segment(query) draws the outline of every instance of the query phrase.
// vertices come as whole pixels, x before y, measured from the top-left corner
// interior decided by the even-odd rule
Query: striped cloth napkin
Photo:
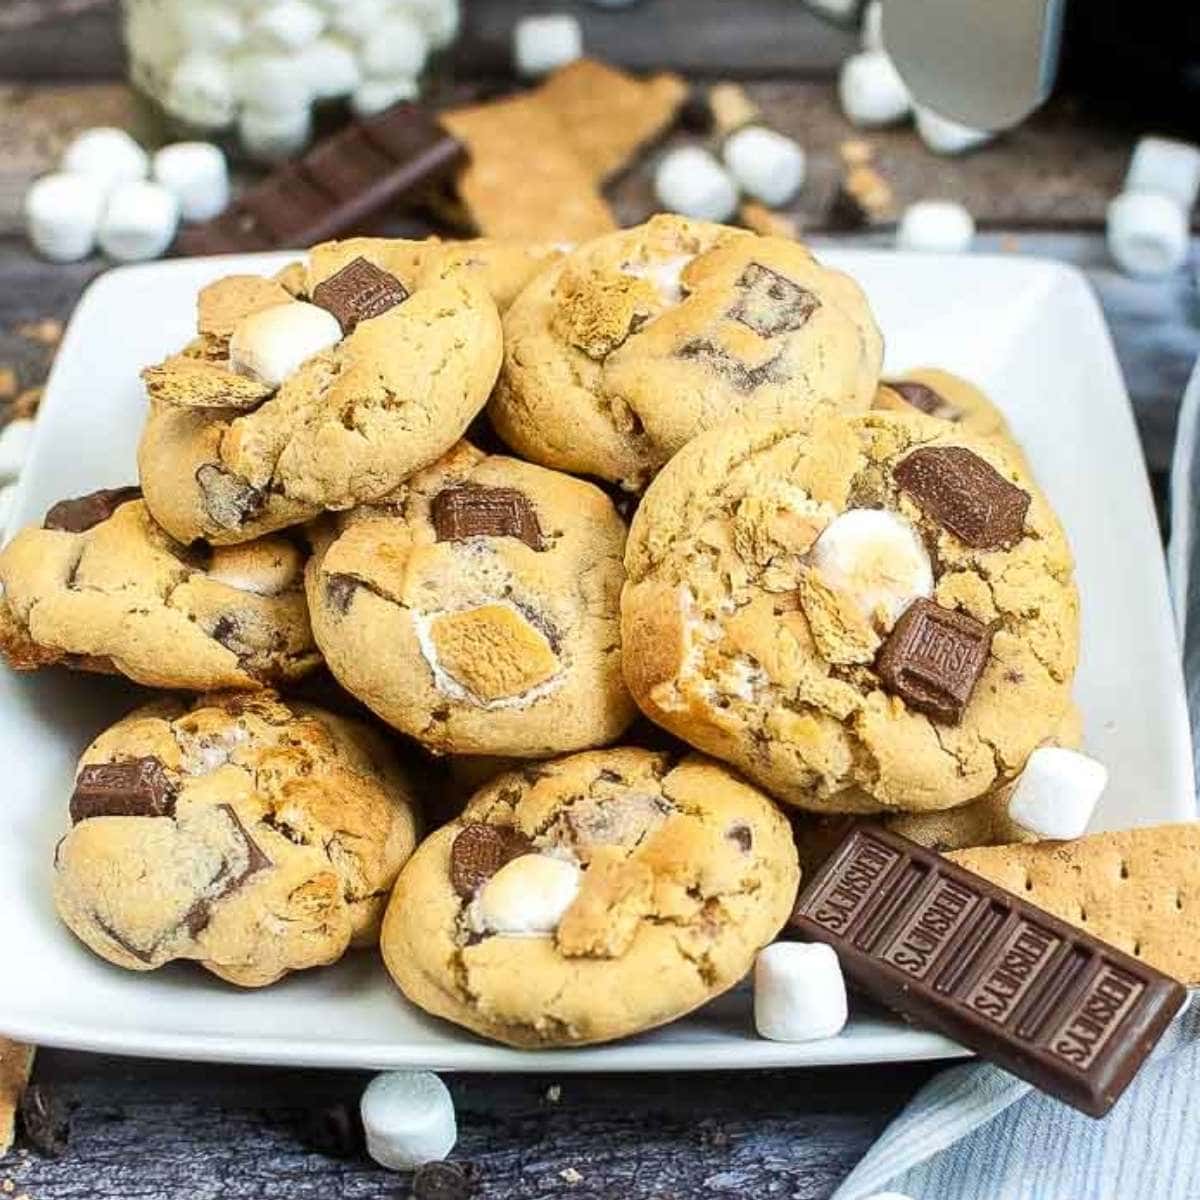
[[[1200,1004],[1191,1004],[1172,1025],[1127,1092],[1104,1120],[1093,1120],[1040,1093],[1012,1075],[990,1064],[970,1063],[945,1070],[919,1091],[836,1192],[831,1200],[863,1200],[885,1189],[919,1200],[1197,1200],[1200,1196]],[[1200,730],[1200,365],[1193,373],[1181,407],[1171,481],[1171,540],[1168,557],[1177,628],[1183,652],[1193,729]]]

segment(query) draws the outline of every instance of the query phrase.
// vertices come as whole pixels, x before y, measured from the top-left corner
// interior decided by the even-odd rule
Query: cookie
[[[336,962],[349,948],[375,944],[388,891],[417,840],[412,794],[384,738],[365,725],[263,691],[252,695],[214,693],[195,700],[163,699],[138,710],[101,734],[82,756],[70,802],[71,828],[55,850],[55,905],[62,920],[93,952],[121,967],[145,972],[177,959],[195,960],[228,982],[249,987],[267,985],[289,972]]]
[[[359,253],[310,285],[308,299],[294,299],[273,279],[256,291],[241,283],[201,294],[199,339],[186,350],[145,374],[152,403],[139,450],[139,469],[147,503],[158,521],[178,540],[233,544],[307,520],[325,509],[342,509],[380,497],[450,448],[483,406],[500,366],[501,332],[497,310],[476,271],[444,271],[424,282],[414,277],[425,251],[420,243],[388,243],[398,274]],[[273,288],[286,302],[256,308]],[[266,398],[247,390],[247,376]]]
[[[612,749],[571,756],[502,776],[476,794],[464,814],[426,839],[400,875],[385,917],[381,945],[386,965],[403,993],[420,1008],[500,1042],[519,1047],[574,1046],[627,1036],[674,1020],[739,982],[751,967],[755,953],[778,933],[794,904],[800,874],[786,821],[769,800],[722,766],[694,755],[674,765],[669,756],[638,749]]]
[[[908,412],[916,411],[958,424],[965,432],[994,440],[1005,447],[1022,466],[1026,466],[1024,452],[1016,441],[1004,415],[980,389],[962,377],[938,368],[918,368],[897,379],[884,380],[877,391],[873,406],[877,410]]]
[[[1074,842],[1045,842],[961,850],[948,855],[957,863],[1187,984],[1200,984],[1200,824],[1192,822],[1089,835]]]
[[[747,422],[702,435],[678,454],[647,491],[633,522],[626,555],[628,579],[622,598],[622,641],[627,683],[645,714],[697,747],[731,762],[778,798],[806,809],[831,812],[928,811],[964,805],[1014,778],[1033,749],[1056,731],[1067,709],[1078,650],[1078,601],[1068,543],[1044,497],[998,447],[931,418],[878,412],[852,417],[822,412],[803,431]]]
[[[620,736],[636,712],[622,680],[617,616],[626,528],[607,497],[591,484],[506,457],[487,456],[464,442],[431,468],[415,476],[384,505],[363,507],[345,515],[320,535],[306,576],[315,635],[338,682],[392,725],[439,753],[540,757],[604,744]]]
[[[796,421],[816,406],[865,411],[876,391],[882,343],[862,292],[848,277],[822,267],[801,244],[674,216],[659,216],[642,226],[585,244],[537,276],[512,305],[505,318],[505,364],[488,412],[500,436],[523,456],[550,467],[597,476],[636,491],[686,442],[705,429],[742,416]]]
[[[298,679],[321,663],[310,626],[303,586],[304,553],[286,537],[270,536],[234,547],[186,546],[175,541],[154,520],[135,489],[118,489],[62,502],[50,509],[42,527],[26,527],[0,553],[0,650],[11,666],[24,671],[56,663],[83,669],[117,672],[148,686],[201,690],[219,688],[248,689]]]
[[[33,1046],[16,1042],[0,1037],[0,1158],[4,1157],[12,1147],[15,1134],[16,1116],[32,1070],[35,1050]]]

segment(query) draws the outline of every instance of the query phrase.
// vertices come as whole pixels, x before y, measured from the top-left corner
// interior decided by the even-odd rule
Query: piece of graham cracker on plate
[[[998,885],[1183,982],[1200,985],[1200,823],[1182,823],[1091,835],[1075,841],[982,847],[952,852],[947,857]]]
[[[11,1148],[14,1139],[16,1114],[32,1069],[35,1047],[0,1038],[0,1158]]]

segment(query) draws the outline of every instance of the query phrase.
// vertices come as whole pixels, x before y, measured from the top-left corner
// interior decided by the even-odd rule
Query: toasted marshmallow
[[[1186,263],[1189,246],[1188,216],[1173,199],[1159,192],[1126,191],[1113,200],[1108,206],[1106,227],[1108,248],[1113,258],[1124,271],[1132,275],[1150,278],[1172,273]]]
[[[86,258],[95,247],[97,234],[107,197],[107,186],[95,176],[61,172],[45,176],[35,182],[26,194],[24,207],[27,235],[35,250],[44,257],[54,262],[70,262]]]
[[[411,1171],[426,1163],[446,1159],[458,1137],[453,1099],[444,1083],[431,1072],[399,1071],[377,1075],[369,1084],[361,1097],[360,1110],[368,1153],[380,1165],[393,1171]]]
[[[836,1036],[844,1027],[849,1016],[845,983],[836,952],[829,945],[795,942],[775,942],[765,947],[756,957],[754,971],[754,1016],[756,1028],[761,1037],[781,1042],[800,1042]]]
[[[803,184],[805,173],[805,155],[801,147],[792,139],[772,129],[759,125],[750,125],[732,133],[721,148],[724,162],[743,192],[772,207],[782,206],[792,199]]]
[[[62,171],[92,176],[108,189],[122,183],[145,179],[148,173],[149,159],[144,149],[124,130],[112,127],[95,127],[82,132],[71,141],[64,152],[61,167]]]
[[[697,219],[719,222],[728,220],[737,209],[738,189],[732,177],[712,154],[698,145],[684,145],[667,152],[659,161],[654,180],[656,196],[665,209]]]
[[[98,231],[98,241],[101,248],[109,257],[122,262],[141,261],[160,257],[169,247],[175,235],[179,219],[179,207],[175,196],[160,184],[149,182],[132,182],[119,185],[110,195]]]
[[[957,253],[968,250],[975,235],[975,223],[971,215],[962,205],[952,201],[927,200],[913,203],[903,213],[897,230],[896,244],[899,249],[930,252]]]
[[[581,57],[583,53],[583,39],[581,26],[575,16],[565,13],[551,13],[543,15],[524,17],[517,21],[513,33],[513,58],[518,74],[528,78],[535,78],[544,75]]]
[[[838,90],[840,103],[846,117],[856,125],[868,128],[890,125],[904,119],[912,111],[912,100],[908,88],[888,55],[881,50],[859,52],[843,62],[839,75]]]
[[[961,154],[980,146],[993,139],[994,133],[969,127],[922,106],[917,106],[915,116],[917,131],[928,149],[938,154],[951,156]]]
[[[885,509],[852,509],[835,518],[822,532],[810,552],[809,563],[829,587],[851,597],[865,618],[880,632],[888,632],[914,599],[932,596],[934,582],[931,561],[919,534],[906,519]]]
[[[424,68],[429,49],[427,35],[417,19],[402,13],[389,16],[363,45],[361,53],[362,68],[368,76],[389,79],[418,77]]]
[[[627,263],[622,265],[621,273],[637,278],[650,280],[665,304],[676,304],[682,299],[682,274],[686,267],[693,259],[694,255],[680,255],[658,262],[650,264]]]
[[[337,344],[342,339],[342,330],[336,318],[324,308],[301,301],[292,301],[255,312],[241,320],[232,334],[229,347],[231,370],[252,377],[271,387],[277,387],[310,357]]]
[[[175,194],[183,220],[192,222],[207,221],[223,212],[229,201],[229,181],[225,156],[219,148],[210,142],[178,142],[162,148],[153,157],[154,180]]]
[[[209,579],[245,592],[266,596],[277,595],[298,584],[303,570],[304,560],[298,548],[284,537],[273,537],[236,545],[214,547],[207,573]]]
[[[482,888],[471,906],[471,919],[476,931],[519,936],[544,936],[552,934],[578,894],[582,878],[580,868],[569,860],[532,852],[513,859],[493,875]]]
[[[1086,831],[1096,805],[1108,783],[1108,772],[1104,765],[1082,753],[1061,747],[1040,747],[1030,755],[1009,799],[1008,814],[1015,825],[1044,839],[1067,840],[1081,837]]]

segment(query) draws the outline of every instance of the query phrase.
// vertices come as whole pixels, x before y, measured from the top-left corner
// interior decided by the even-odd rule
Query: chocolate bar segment
[[[81,497],[59,501],[47,511],[43,524],[43,529],[78,533],[85,532],[111,517],[122,504],[141,498],[141,489],[135,485],[121,488],[99,490]]]
[[[727,315],[766,339],[787,332],[793,332],[802,328],[820,307],[820,302],[816,295],[775,271],[757,262],[750,262],[734,284],[741,294]]]
[[[341,235],[403,197],[416,195],[451,176],[465,161],[467,151],[419,105],[404,103],[347,127],[316,145],[300,159],[285,164],[237,199],[215,220],[183,230],[175,246],[184,254],[220,254],[306,246]]]
[[[344,335],[351,334],[360,321],[374,318],[407,300],[409,293],[397,278],[360,256],[315,287],[312,296],[313,303],[326,309],[338,320]]]
[[[536,513],[528,497],[516,489],[467,485],[444,489],[433,499],[431,513],[438,541],[455,541],[477,536],[511,536],[517,538],[536,551],[544,550],[544,541]]]
[[[472,822],[465,825],[452,842],[450,858],[450,873],[452,885],[459,896],[469,898],[498,871],[511,860],[532,851],[532,843],[524,833],[515,827]]]
[[[855,827],[799,896],[791,925],[802,937],[832,945],[847,976],[869,994],[910,1019],[945,1034],[1053,1096],[1095,1117],[1103,1116],[1118,1099],[1181,1006],[1187,993],[1180,983],[900,835],[873,825]]]
[[[886,381],[886,386],[899,394],[908,405],[928,415],[942,415],[943,411],[949,407],[942,396],[928,385],[912,380]]]
[[[72,824],[94,818],[108,816],[173,817],[175,807],[175,787],[165,772],[163,763],[154,756],[122,761],[87,765],[79,771],[69,807]]]

